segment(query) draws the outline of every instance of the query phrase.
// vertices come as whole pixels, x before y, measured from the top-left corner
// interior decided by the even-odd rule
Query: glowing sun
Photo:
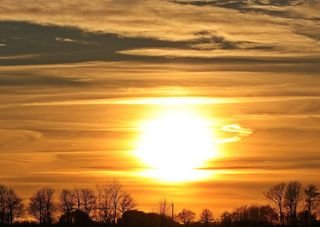
[[[178,111],[167,111],[155,118],[144,122],[141,127],[141,134],[138,140],[135,155],[145,164],[150,168],[144,175],[157,178],[164,181],[182,181],[195,180],[205,176],[205,172],[198,169],[203,167],[206,161],[213,158],[217,155],[217,151],[215,137],[210,127],[210,121],[194,111],[188,110],[182,110]]]

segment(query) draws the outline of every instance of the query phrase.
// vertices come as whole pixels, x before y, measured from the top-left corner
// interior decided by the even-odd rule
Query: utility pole
[[[174,221],[174,203],[172,202],[171,206],[172,204],[172,221]]]

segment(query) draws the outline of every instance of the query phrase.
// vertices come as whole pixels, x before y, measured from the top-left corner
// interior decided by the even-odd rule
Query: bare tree
[[[71,215],[75,208],[75,204],[76,204],[74,195],[72,191],[65,189],[63,189],[60,194],[59,201],[59,207],[60,209],[64,214],[66,218],[67,223],[71,223]]]
[[[305,204],[308,217],[308,222],[309,226],[311,223],[311,219],[313,211],[314,212],[316,200],[319,196],[320,194],[318,188],[313,184],[308,184],[304,190]]]
[[[73,195],[75,200],[76,206],[76,210],[79,211],[81,210],[81,204],[82,206],[81,201],[81,189],[79,188],[75,188],[73,191]]]
[[[0,224],[4,224],[5,223],[6,209],[6,203],[5,205],[6,197],[7,189],[4,185],[0,185]]]
[[[183,209],[177,216],[178,219],[185,225],[189,225],[195,218],[195,213],[192,211],[187,209]]]
[[[289,182],[286,188],[285,195],[285,204],[287,209],[289,213],[289,220],[290,224],[295,225],[297,225],[297,209],[302,197],[301,196],[301,191],[302,185],[300,182],[296,181],[291,181],[293,182]]]
[[[158,206],[159,204],[159,212],[160,216],[169,216],[170,210],[170,204],[166,199],[162,199],[161,201],[160,199]]]
[[[116,180],[112,180],[114,181],[109,182],[108,186],[109,190],[110,200],[111,198],[112,213],[113,223],[116,223],[118,216],[119,203],[121,198],[121,187],[120,183]]]
[[[88,188],[75,188],[73,191],[63,190],[61,194],[60,195],[60,201],[61,205],[63,205],[64,212],[70,212],[74,210],[80,211],[85,213],[90,216],[91,216],[96,207],[96,201],[97,199],[95,195],[94,191]]]
[[[233,221],[233,214],[227,211],[226,211],[222,213],[220,217],[221,222],[224,226],[228,226],[232,225]]]
[[[120,205],[119,203],[120,207],[120,211],[122,215],[126,212],[131,210],[135,208],[136,204],[132,197],[131,196],[131,195],[126,192],[122,192],[121,196]]]
[[[100,186],[98,184],[97,188],[98,194],[97,200],[98,218],[100,222],[110,223],[112,214],[111,213],[111,199],[109,195],[109,191],[108,184]]]
[[[16,194],[14,190],[3,185],[0,185],[0,224],[12,224],[16,218],[18,218],[22,216],[23,212],[23,206],[22,199]]]
[[[15,218],[18,218],[22,216],[24,207],[22,201],[23,200],[19,197],[17,195],[13,189],[8,189],[7,194],[6,202],[7,212],[7,219],[9,224],[12,224]]]
[[[116,180],[111,180],[106,183],[106,184],[101,186],[97,186],[98,192],[98,204],[97,204],[100,220],[110,223],[108,222],[116,223],[118,219],[123,212],[121,211],[131,209],[135,206],[134,205],[133,199],[129,196],[123,196],[124,194],[121,184]]]
[[[316,220],[319,220],[320,218],[320,196],[319,196],[316,201],[315,204],[315,208],[314,211],[315,209],[315,214]]]
[[[52,223],[53,221],[53,217],[54,213],[56,210],[56,205],[54,201],[54,189],[52,188],[46,188],[44,189],[45,207],[45,213],[46,223]]]
[[[280,224],[283,225],[284,223],[283,205],[284,199],[284,195],[286,187],[286,184],[282,182],[271,187],[268,191],[264,193],[265,197],[276,205],[278,209],[280,221]]]
[[[263,206],[258,206],[259,212],[258,211],[260,217],[259,220],[264,223],[268,223],[272,225],[276,224],[276,223],[279,219],[279,214],[278,214],[276,209],[268,205],[261,205]]]
[[[34,216],[39,222],[40,223],[44,223],[49,224],[53,222],[53,216],[56,209],[56,207],[54,201],[54,189],[52,188],[44,188],[40,190],[39,190],[31,197],[29,205],[29,210],[30,214]]]
[[[200,221],[206,225],[210,225],[208,224],[212,222],[213,220],[214,222],[213,214],[209,209],[203,209],[200,215]]]
[[[93,190],[92,190],[88,188],[82,188],[80,191],[80,196],[81,200],[82,210],[84,212],[90,216],[93,210],[95,209],[96,205],[96,197]]]
[[[28,206],[29,213],[35,217],[41,225],[43,223],[45,219],[44,216],[44,212],[45,208],[44,205],[44,201],[42,193],[39,191],[30,198],[29,208]]]
[[[243,206],[236,208],[233,212],[229,213],[230,212],[224,212],[221,216],[221,223],[222,223],[227,226],[231,226],[235,224],[241,226],[252,225],[254,226],[258,224],[258,225],[267,226],[274,225],[275,223],[278,219],[278,215],[276,210],[270,206],[268,205],[263,205],[261,206],[257,205],[253,205],[251,206]]]

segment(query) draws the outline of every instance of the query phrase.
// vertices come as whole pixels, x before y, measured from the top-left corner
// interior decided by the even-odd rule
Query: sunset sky
[[[266,202],[262,193],[271,185],[282,181],[299,180],[305,183],[320,183],[320,0],[68,0],[0,0],[0,183],[13,187],[26,199],[37,189],[44,186],[54,186],[58,191],[65,187],[94,186],[116,177],[137,201],[139,210],[154,211],[158,200],[166,198],[175,202],[177,209],[185,207],[198,211],[203,208],[211,208],[215,215],[240,205]]]

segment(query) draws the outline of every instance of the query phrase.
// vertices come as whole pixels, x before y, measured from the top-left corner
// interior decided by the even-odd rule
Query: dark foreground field
[[[183,223],[177,220],[173,220],[171,216],[166,216],[155,213],[146,213],[142,211],[134,210],[125,213],[122,217],[118,219],[116,223],[101,223],[93,221],[89,218],[73,219],[69,219],[69,223],[58,222],[50,224],[40,224],[36,222],[17,222],[10,225],[6,224],[0,224],[0,226],[7,227],[67,227],[71,226],[76,227],[186,227],[255,227],[320,227],[320,221],[314,219],[309,223],[300,219],[298,222],[293,225],[287,224],[281,225],[276,222],[273,223],[268,220],[259,220],[257,219],[261,217],[256,216],[257,220],[254,220],[252,215],[249,220],[249,214],[239,213],[235,213],[235,212],[222,215],[220,220],[218,221],[213,220],[209,222],[197,221],[187,222]],[[250,207],[246,210],[250,212]]]

